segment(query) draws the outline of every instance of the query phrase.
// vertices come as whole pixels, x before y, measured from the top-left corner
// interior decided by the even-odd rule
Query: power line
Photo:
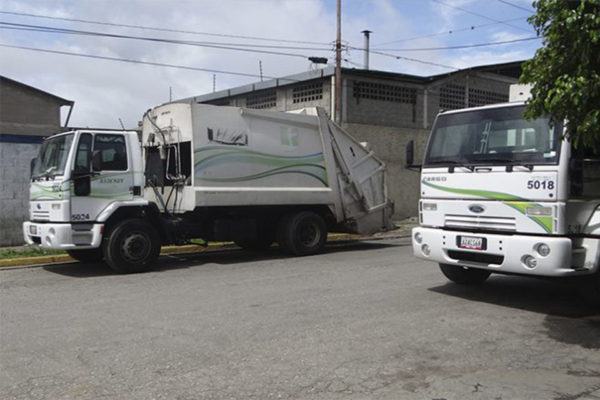
[[[256,74],[255,74],[221,70],[195,67],[171,64],[162,63],[121,58],[78,53],[46,49],[37,48],[22,46],[11,45],[0,43],[0,47],[11,48],[39,52],[88,58],[131,63],[148,65],[189,70],[204,72],[225,74],[238,76],[258,78],[261,76]],[[263,77],[271,79],[277,79],[285,81],[295,82],[298,80],[263,75]]]
[[[56,17],[30,13],[25,13],[0,10],[0,14],[12,15],[55,20],[60,20],[64,21],[85,23],[108,26],[132,28],[137,29],[158,31],[175,33],[179,33],[199,35],[219,37],[237,38],[240,39],[278,42],[289,43],[296,43],[326,45],[330,43],[294,40],[278,39],[261,37],[227,34],[204,32],[155,27],[139,25],[125,24],[120,24],[103,21],[99,21],[61,17]]]
[[[376,50],[370,50],[371,53],[394,58],[403,60],[408,61],[435,66],[444,68],[456,70],[460,70],[461,69],[455,67],[437,63],[421,60],[408,57],[391,54]]]
[[[527,9],[518,5],[505,0],[497,0],[502,3],[513,7],[522,10],[526,11],[530,13],[533,11],[529,9]]]
[[[384,51],[426,51],[449,50],[491,46],[507,44],[541,39],[543,38],[539,37],[528,37],[526,38],[522,38],[510,40],[502,41],[481,43],[468,45],[461,45],[441,47],[417,48],[411,48],[389,49],[379,49],[377,50]],[[365,48],[350,47],[353,49],[358,50],[365,51]]]
[[[497,22],[493,22],[479,25],[473,25],[468,27],[453,29],[442,31],[435,33],[423,35],[402,39],[386,42],[380,43],[373,46],[375,47],[380,46],[407,41],[437,36],[456,33],[456,32],[469,31],[479,28],[495,25],[501,23],[517,21],[524,19],[520,17],[505,20]]]
[[[203,47],[257,53],[299,57],[306,58],[308,57],[302,54],[252,49],[250,47],[309,50],[314,51],[330,51],[332,49],[299,47],[259,45],[240,44],[226,43],[189,41],[151,37],[138,36],[114,34],[91,31],[85,31],[36,25],[20,24],[6,22],[0,21],[0,29],[5,29],[22,30],[36,32],[66,34],[114,38],[136,40],[165,43]]]
[[[530,32],[530,31],[517,26],[506,23],[500,21],[486,16],[466,9],[448,4],[440,0],[430,0],[432,1],[450,8],[456,9],[460,11],[492,21],[499,23],[501,23],[512,28],[525,31]]]

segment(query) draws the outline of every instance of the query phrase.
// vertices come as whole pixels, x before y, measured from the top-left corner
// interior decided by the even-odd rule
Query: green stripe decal
[[[308,176],[316,180],[323,186],[329,186],[324,161],[323,153],[318,153],[301,156],[291,156],[275,155],[242,148],[226,148],[214,146],[207,146],[194,151],[196,161],[194,166],[195,180],[201,182],[244,182],[284,174],[296,174]],[[238,169],[240,173],[236,176],[222,177],[202,177],[202,172],[212,168],[216,168],[225,165],[237,164],[251,165],[259,169],[253,173],[245,173],[243,168]]]
[[[482,198],[501,201],[508,206],[516,210],[541,226],[546,232],[551,233],[553,228],[553,218],[550,216],[531,216],[527,215],[527,207],[540,207],[541,205],[510,194],[499,192],[479,190],[454,188],[437,185],[426,181],[422,181],[423,184],[432,188],[450,193],[467,195],[480,197]]]

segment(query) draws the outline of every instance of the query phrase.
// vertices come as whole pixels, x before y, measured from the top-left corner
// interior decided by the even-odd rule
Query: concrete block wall
[[[40,144],[9,143],[0,143],[0,246],[4,246],[19,245],[24,243],[22,233],[22,223],[29,218],[29,192],[30,160],[38,154]]]
[[[345,119],[348,123],[414,128],[418,128],[422,127],[423,112],[423,103],[422,96],[423,90],[422,86],[412,84],[397,82],[391,82],[387,80],[363,79],[347,79],[346,82],[347,89],[344,104],[347,108],[344,113]],[[414,104],[403,102],[388,101],[354,96],[354,86],[359,82],[388,85],[416,91],[416,100]]]

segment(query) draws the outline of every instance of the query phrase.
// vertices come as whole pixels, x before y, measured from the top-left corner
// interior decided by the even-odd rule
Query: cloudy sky
[[[3,0],[0,6],[0,74],[76,102],[69,125],[108,128],[119,128],[119,117],[127,127],[134,127],[146,109],[168,101],[170,91],[175,99],[212,92],[242,85],[260,80],[260,64],[264,79],[308,71],[311,67],[309,56],[326,57],[333,65],[336,24],[336,0],[8,0]],[[542,43],[526,20],[533,12],[530,0],[342,0],[342,31],[344,67],[362,69],[364,56],[362,30],[372,30],[370,69],[426,76],[479,65],[528,59]],[[164,66],[119,61],[115,59],[160,64]],[[88,55],[83,57],[64,53]]]

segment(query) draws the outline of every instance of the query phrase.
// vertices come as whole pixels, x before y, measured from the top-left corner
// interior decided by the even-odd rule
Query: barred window
[[[499,103],[506,102],[508,101],[508,94],[504,94],[488,91],[477,89],[469,88],[469,107],[483,106],[483,105]]]
[[[293,103],[299,103],[320,100],[323,98],[323,82],[316,82],[318,83],[304,84],[306,85],[297,86],[293,88]]]
[[[440,88],[439,108],[443,110],[447,110],[463,108],[465,107],[465,86],[452,84],[448,84]]]
[[[353,87],[353,96],[358,99],[362,98],[376,100],[401,103],[416,104],[416,89],[399,86],[384,84],[361,81],[355,81]]]
[[[270,90],[249,94],[246,98],[246,108],[263,109],[276,107],[276,101],[277,99],[276,90]]]

